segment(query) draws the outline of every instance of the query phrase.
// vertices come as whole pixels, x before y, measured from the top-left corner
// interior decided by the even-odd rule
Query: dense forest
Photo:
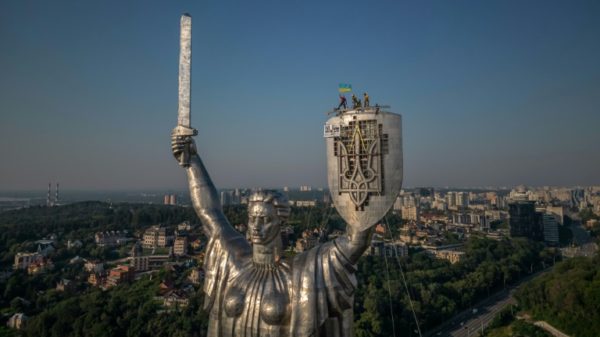
[[[130,285],[123,285],[107,291],[92,289],[84,294],[76,296],[49,291],[47,295],[48,299],[47,308],[30,320],[23,333],[24,336],[51,336],[55,337],[64,336],[99,337],[122,336],[144,336],[165,337],[202,336],[208,322],[206,314],[201,308],[203,303],[203,293],[198,291],[191,297],[189,306],[181,311],[161,312],[159,302],[154,299],[158,289],[158,285],[165,277],[164,273],[160,277],[152,278],[146,277]]]
[[[93,243],[94,232],[117,230],[126,230],[133,233],[152,225],[165,223],[172,224],[196,218],[195,214],[191,208],[157,205],[135,204],[120,204],[112,205],[102,202],[90,201],[58,207],[46,207],[38,206],[24,209],[2,212],[0,214],[0,267],[6,268],[13,263],[14,255],[20,251],[30,251],[35,249],[34,241],[55,234],[61,241],[74,240],[80,240],[86,245],[81,250],[81,255],[85,257],[90,254],[100,257],[108,252],[96,249]]]
[[[523,286],[515,295],[521,307],[536,319],[546,321],[572,336],[579,337],[598,336],[600,329],[600,254],[592,258],[580,257],[567,260],[559,264],[549,273],[542,276]]]
[[[515,282],[525,275],[551,265],[554,257],[552,252],[544,249],[541,244],[521,239],[497,241],[485,238],[471,237],[466,245],[466,258],[461,262],[454,264],[434,258],[423,252],[414,254],[402,260],[381,258],[369,256],[363,257],[359,265],[358,280],[359,284],[355,300],[355,333],[357,337],[393,335],[395,328],[396,334],[412,334],[416,328],[410,307],[410,302],[403,285],[399,266],[402,265],[415,311],[421,330],[428,330],[448,319],[460,311],[469,307],[490,294]]]
[[[541,328],[523,319],[518,319],[517,314],[518,308],[516,307],[506,307],[497,314],[484,331],[483,336],[486,337],[551,337],[553,336]]]

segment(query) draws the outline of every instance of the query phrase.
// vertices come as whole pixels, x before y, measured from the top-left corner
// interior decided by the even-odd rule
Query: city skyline
[[[358,2],[284,4],[272,3],[227,5],[147,2],[85,4],[72,1],[57,3],[9,1],[0,4],[0,40],[4,51],[0,59],[0,129],[4,146],[0,147],[0,190],[43,190],[49,181],[58,182],[67,190],[122,189],[184,189],[185,180],[170,153],[168,136],[176,121],[179,14],[189,12],[194,19],[192,81],[192,125],[200,131],[196,142],[216,185],[221,188],[313,185],[326,188],[325,142],[321,134],[326,112],[337,105],[337,84],[350,82],[360,95],[368,90],[373,103],[388,104],[404,118],[404,186],[583,186],[599,184],[600,159],[594,147],[599,144],[600,68],[599,21],[600,5],[594,2],[477,2],[414,4],[383,2],[364,7]],[[369,18],[371,25],[349,18]]]

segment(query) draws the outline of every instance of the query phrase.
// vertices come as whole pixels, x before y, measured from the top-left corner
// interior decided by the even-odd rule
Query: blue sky
[[[404,186],[561,185],[600,184],[600,131],[600,3],[596,1],[261,1],[39,1],[9,0],[0,2],[0,190],[45,188],[48,181],[59,181],[64,189],[144,189],[185,187],[185,176],[170,155],[169,134],[176,123],[179,17],[185,11],[193,16],[192,123],[199,130],[197,145],[218,187],[296,186],[301,184],[326,185],[326,165],[322,127],[328,110],[337,104],[337,84],[350,82],[357,92],[369,91],[372,103],[388,104],[404,117]]]

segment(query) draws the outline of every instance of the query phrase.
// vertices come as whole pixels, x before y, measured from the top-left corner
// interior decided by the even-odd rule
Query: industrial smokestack
[[[46,203],[47,207],[53,206],[51,204],[51,184],[49,181],[48,187],[47,198]]]

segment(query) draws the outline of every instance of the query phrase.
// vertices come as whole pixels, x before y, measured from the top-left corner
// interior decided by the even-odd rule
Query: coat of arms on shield
[[[367,108],[345,112],[328,120],[325,126],[325,134],[327,146],[328,180],[331,196],[337,210],[347,223],[356,229],[363,230],[374,225],[384,216],[394,203],[400,190],[402,181],[402,152],[401,115]]]

